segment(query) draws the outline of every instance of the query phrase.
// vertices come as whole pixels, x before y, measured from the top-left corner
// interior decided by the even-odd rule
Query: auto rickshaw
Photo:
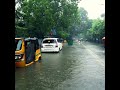
[[[38,38],[15,38],[15,47],[16,45],[15,50],[15,66],[18,67],[24,67],[30,65],[39,60],[41,60],[41,51],[40,46],[38,40]]]

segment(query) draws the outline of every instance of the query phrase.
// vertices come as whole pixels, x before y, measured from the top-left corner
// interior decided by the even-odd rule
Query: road
[[[100,45],[87,42],[77,43],[79,42],[73,42],[75,43],[71,46],[66,45],[68,44],[64,44],[63,50],[58,53],[42,53],[42,60],[41,62],[37,62],[27,67],[23,68],[17,68],[15,74],[15,90],[105,90],[105,52],[104,48]]]

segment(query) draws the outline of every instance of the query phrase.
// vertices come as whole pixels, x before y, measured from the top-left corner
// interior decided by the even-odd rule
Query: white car
[[[59,38],[45,38],[42,40],[41,47],[41,52],[60,52],[58,51],[62,50],[62,43],[61,43]]]

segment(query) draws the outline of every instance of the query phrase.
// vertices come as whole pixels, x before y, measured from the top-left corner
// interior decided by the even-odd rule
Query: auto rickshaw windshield
[[[21,50],[22,44],[22,40],[20,39],[16,40],[18,39],[15,39],[15,44],[16,48],[15,46],[15,51]]]

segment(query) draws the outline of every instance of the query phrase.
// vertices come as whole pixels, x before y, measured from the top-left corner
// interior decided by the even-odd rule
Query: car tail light
[[[54,46],[57,47],[58,47],[58,45]]]
[[[56,43],[55,47],[58,47],[58,44]]]

